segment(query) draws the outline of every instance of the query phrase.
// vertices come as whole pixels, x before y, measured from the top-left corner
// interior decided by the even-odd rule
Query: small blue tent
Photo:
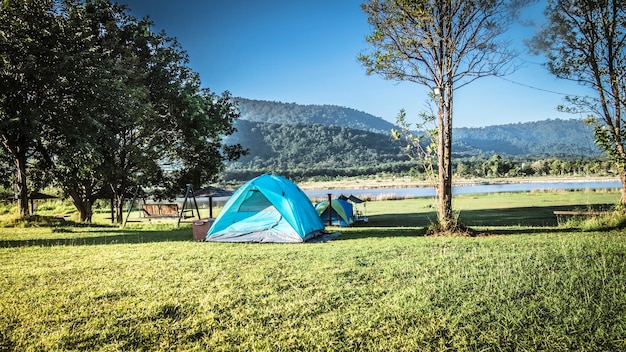
[[[309,199],[300,188],[292,182],[282,177],[274,175],[262,175],[249,181],[238,189],[225,205],[206,235],[206,241],[233,242],[304,242],[324,234],[324,226]]]
[[[330,208],[328,205],[329,204],[328,200],[319,203],[315,205],[316,211],[323,223],[327,225],[336,225],[344,227],[350,226],[354,223],[353,208],[352,204],[342,199],[332,199]],[[329,211],[330,213],[330,222],[329,219]]]

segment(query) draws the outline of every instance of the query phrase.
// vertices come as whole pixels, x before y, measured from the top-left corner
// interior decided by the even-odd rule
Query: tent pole
[[[328,193],[328,222],[329,226],[332,225],[332,210],[331,193]]]

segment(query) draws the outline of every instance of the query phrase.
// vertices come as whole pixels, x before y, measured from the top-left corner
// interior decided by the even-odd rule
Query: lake
[[[500,193],[505,192],[523,192],[537,190],[557,190],[580,189],[606,189],[621,188],[621,182],[614,180],[608,181],[589,181],[545,182],[494,184],[459,186],[453,187],[453,195],[468,194]],[[310,198],[315,199],[326,198],[329,192],[335,198],[342,194],[347,196],[352,195],[359,197],[363,197],[368,196],[374,199],[379,196],[389,196],[394,195],[398,198],[423,197],[434,197],[436,194],[434,188],[430,187],[421,187],[417,188],[388,188],[366,189],[342,189],[320,190],[304,190],[305,194]]]
[[[561,182],[539,182],[519,183],[497,184],[488,184],[461,186],[453,187],[453,195],[468,194],[500,193],[504,192],[524,192],[536,190],[557,190],[580,189],[617,189],[621,187],[621,183],[617,180],[597,181],[568,181]],[[358,189],[306,190],[302,190],[311,199],[315,200],[326,199],[329,192],[334,199],[343,194],[346,196],[353,195],[357,197],[368,197],[374,200],[378,197],[387,199],[400,198],[435,197],[435,193],[434,188],[430,187],[416,187],[412,188],[380,188]],[[216,197],[212,199],[214,205],[223,205],[230,197]],[[198,206],[204,207],[208,207],[208,198],[197,197]],[[182,204],[183,198],[177,200]]]

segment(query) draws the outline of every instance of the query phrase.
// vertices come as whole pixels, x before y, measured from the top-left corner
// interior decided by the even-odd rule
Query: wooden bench
[[[553,213],[556,217],[558,222],[559,220],[569,217],[580,216],[593,216],[609,214],[611,212],[609,211],[553,211]]]
[[[558,215],[567,215],[571,216],[584,215],[602,215],[610,213],[609,211],[553,211],[553,214]]]
[[[167,218],[178,217],[179,213],[178,204],[174,203],[169,204],[143,204],[143,213],[144,217],[149,218]]]

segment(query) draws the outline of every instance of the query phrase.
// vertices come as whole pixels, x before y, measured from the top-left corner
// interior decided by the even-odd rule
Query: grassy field
[[[104,224],[82,227],[60,221],[54,226],[23,226],[0,229],[0,350],[120,350],[219,350],[351,350],[393,351],[444,350],[562,350],[626,351],[626,233],[620,229],[583,232],[557,222],[552,210],[596,208],[615,203],[620,196],[614,192],[533,192],[455,197],[454,205],[461,221],[491,235],[471,238],[423,237],[424,228],[434,216],[432,198],[367,203],[366,212],[371,221],[366,225],[341,230],[342,236],[328,243],[291,245],[206,243],[191,242],[192,232],[189,223],[178,229],[170,224],[131,224],[124,229]]]

